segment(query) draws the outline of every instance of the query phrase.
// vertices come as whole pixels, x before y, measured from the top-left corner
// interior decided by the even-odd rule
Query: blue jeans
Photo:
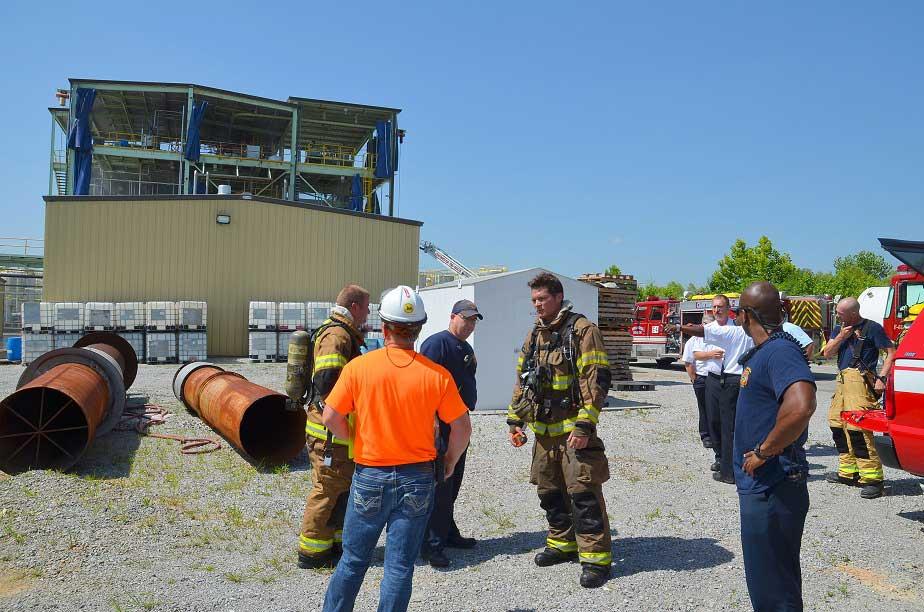
[[[747,585],[753,608],[757,612],[801,612],[803,608],[800,559],[801,542],[805,520],[809,506],[809,497],[805,479],[795,481],[786,479],[762,493],[743,495],[739,494],[741,521],[741,537]]]
[[[344,612],[353,610],[355,599],[371,561],[371,556],[383,529],[387,527],[384,573],[380,588],[379,612],[405,611],[411,595],[414,565],[422,543],[434,494],[434,474],[432,465],[411,465],[388,467],[368,467],[357,464],[352,482],[343,531],[343,554],[329,583],[323,607],[324,612]]]

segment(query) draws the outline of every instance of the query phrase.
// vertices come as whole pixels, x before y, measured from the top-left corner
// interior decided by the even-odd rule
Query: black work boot
[[[858,474],[848,478],[841,475],[837,472],[830,472],[825,475],[825,481],[834,484],[844,484],[850,486],[856,486],[858,482]]]
[[[564,552],[553,548],[547,547],[535,555],[534,561],[537,566],[546,567],[558,564],[577,560],[578,556],[577,552]]]
[[[857,485],[862,487],[860,494],[861,497],[865,499],[874,499],[883,496],[883,481],[878,482],[864,483]]]
[[[338,563],[340,558],[342,557],[343,551],[342,543],[334,543],[332,546],[331,552],[334,564]]]
[[[300,552],[298,554],[298,567],[302,569],[328,569],[333,568],[337,562],[333,555],[331,550],[321,555],[306,555]]]
[[[610,565],[598,565],[587,563],[582,563],[582,572],[580,578],[580,585],[585,588],[597,588],[602,586],[606,583],[610,576]]]
[[[422,555],[428,562],[431,567],[438,568],[445,568],[451,566],[451,561],[442,550],[429,550]]]
[[[714,480],[727,484],[737,484],[733,476],[724,476],[719,472],[713,472],[712,476]]]
[[[710,471],[715,472],[719,472],[721,469],[721,465],[719,461],[716,461],[712,463],[710,467]]]

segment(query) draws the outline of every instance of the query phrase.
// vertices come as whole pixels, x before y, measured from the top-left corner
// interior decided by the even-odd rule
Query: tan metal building
[[[417,279],[420,221],[361,213],[285,200],[243,195],[101,196],[46,196],[44,300],[49,301],[112,301],[205,300],[208,304],[208,353],[217,356],[244,356],[247,352],[248,301],[255,300],[287,301],[332,300],[346,282],[356,282],[369,289],[375,299],[382,291],[397,284],[413,285]]]

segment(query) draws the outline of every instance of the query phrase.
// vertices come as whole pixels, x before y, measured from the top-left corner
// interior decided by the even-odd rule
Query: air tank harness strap
[[[136,403],[127,405],[120,421],[115,430],[120,431],[135,431],[141,435],[164,439],[174,440],[181,443],[180,452],[184,454],[198,454],[216,451],[222,449],[222,444],[216,439],[204,437],[188,437],[170,434],[161,434],[148,432],[150,426],[164,424],[169,413],[165,408],[156,404],[146,403],[142,404]]]

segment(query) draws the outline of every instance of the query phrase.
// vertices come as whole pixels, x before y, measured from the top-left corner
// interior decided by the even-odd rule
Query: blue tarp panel
[[[352,191],[350,199],[350,209],[354,211],[363,211],[363,193],[361,176],[358,174],[354,174],[352,181]]]
[[[74,110],[74,122],[68,135],[67,147],[75,150],[74,177],[74,188],[73,195],[88,195],[91,176],[93,142],[90,121],[90,116],[95,100],[96,90],[92,88],[77,88]]]
[[[387,121],[376,121],[376,159],[375,178],[390,178],[395,173],[394,160],[394,148],[392,123]]]
[[[189,119],[184,157],[190,161],[199,161],[200,157],[200,128],[208,102],[201,99],[198,103],[194,103]]]

